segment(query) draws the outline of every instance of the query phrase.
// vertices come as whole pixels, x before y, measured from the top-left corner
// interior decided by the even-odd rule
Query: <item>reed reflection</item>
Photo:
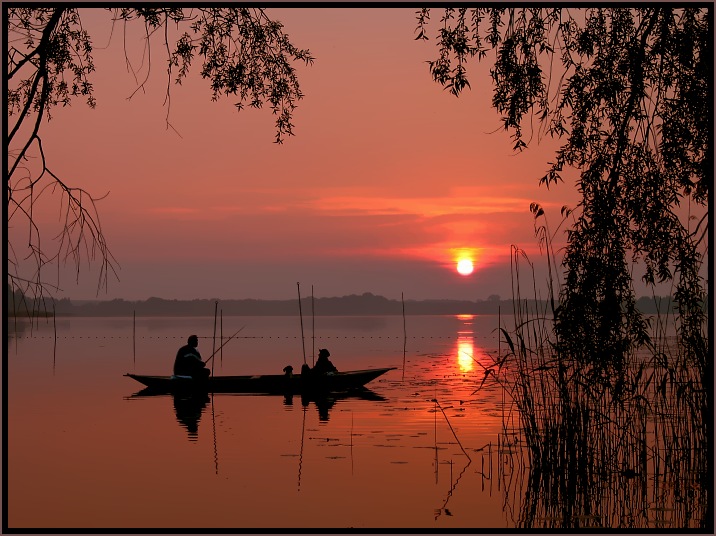
[[[713,530],[712,490],[713,480],[706,413],[706,397],[712,395],[704,386],[700,369],[694,365],[694,356],[658,333],[643,350],[632,345],[623,351],[615,365],[601,354],[574,355],[558,346],[544,319],[528,320],[532,313],[526,306],[516,313],[517,326],[511,334],[503,330],[509,349],[500,359],[505,365],[501,379],[512,394],[516,411],[506,415],[501,443],[504,460],[511,464],[503,479],[505,494],[522,498],[518,514],[513,520],[517,528],[581,529],[585,528],[658,530],[666,528]]]

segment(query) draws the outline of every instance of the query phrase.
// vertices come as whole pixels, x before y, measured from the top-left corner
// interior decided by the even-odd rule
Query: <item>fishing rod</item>
[[[216,349],[210,357],[204,362],[205,364],[209,362],[221,349],[224,346],[232,339],[242,331],[246,326],[242,326],[239,330],[226,340],[220,347]]]

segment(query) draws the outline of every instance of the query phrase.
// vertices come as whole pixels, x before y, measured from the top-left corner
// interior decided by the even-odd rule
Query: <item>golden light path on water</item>
[[[134,357],[132,318],[64,318],[58,324],[57,357],[53,358],[54,324],[41,324],[14,338],[9,365],[14,387],[10,395],[12,432],[8,447],[13,469],[8,485],[15,497],[10,513],[11,525],[21,527],[190,527],[262,529],[356,527],[421,528],[444,530],[515,525],[502,509],[497,477],[501,461],[487,445],[494,445],[500,428],[499,393],[491,383],[481,386],[483,361],[497,344],[490,334],[495,319],[476,315],[408,316],[407,357],[403,363],[402,317],[319,317],[317,347],[329,346],[338,366],[354,369],[393,365],[397,368],[371,383],[367,396],[336,397],[326,401],[277,396],[224,395],[192,399],[144,395],[125,372],[160,373],[170,368],[176,347],[184,343],[186,333],[198,332],[203,347],[211,348],[213,317],[139,319]],[[290,362],[298,370],[303,356],[297,317],[224,317],[224,332],[250,325],[216,364],[217,374],[274,373]],[[174,509],[184,489],[173,485],[176,478],[196,483],[213,509]],[[276,518],[275,503],[280,502],[287,515]],[[178,478],[175,465],[181,462],[182,476]],[[42,475],[43,487],[37,488],[38,475]]]
[[[457,331],[456,352],[457,363],[461,372],[466,373],[472,371],[474,367],[474,333],[473,329],[466,329],[464,328]],[[475,315],[458,315],[458,318],[465,327],[472,328],[472,323]]]

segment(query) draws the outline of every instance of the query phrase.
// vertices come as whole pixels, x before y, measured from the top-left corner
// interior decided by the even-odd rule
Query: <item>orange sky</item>
[[[294,115],[295,134],[282,145],[274,144],[274,120],[269,109],[236,111],[232,97],[212,102],[208,81],[200,79],[198,58],[185,84],[171,87],[171,109],[164,105],[166,87],[165,52],[157,45],[152,48],[152,69],[146,87],[127,100],[139,85],[126,66],[119,27],[110,40],[110,13],[99,10],[82,10],[83,23],[93,37],[96,72],[93,77],[98,108],[91,110],[78,100],[70,108],[58,109],[44,129],[44,144],[51,168],[67,182],[107,196],[99,205],[103,228],[121,270],[100,298],[289,298],[295,296],[297,281],[320,297],[369,292],[391,297],[483,299],[492,294],[510,297],[510,244],[535,252],[534,262],[544,264],[537,252],[529,203],[539,201],[556,226],[562,204],[576,205],[577,197],[573,181],[549,190],[537,184],[553,157],[554,141],[534,139],[528,151],[515,156],[510,139],[501,129],[500,117],[490,106],[492,87],[487,65],[470,64],[471,89],[456,99],[431,80],[426,61],[436,57],[435,41],[416,42],[414,9],[269,9],[269,14],[282,22],[295,45],[310,49],[317,60],[312,67],[298,67],[304,97]],[[97,273],[84,271],[77,286],[73,276],[62,276],[60,297],[95,298]],[[455,250],[474,251],[477,270],[467,278],[456,273]],[[140,81],[147,75],[137,33],[127,53]],[[165,126],[166,114],[177,133]],[[45,218],[56,218],[56,207]]]

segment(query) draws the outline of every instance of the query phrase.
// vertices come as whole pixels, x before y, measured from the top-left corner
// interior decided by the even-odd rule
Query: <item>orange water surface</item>
[[[214,341],[214,318],[69,318],[20,324],[9,338],[7,447],[8,527],[14,529],[154,529],[309,530],[313,528],[406,529],[504,528],[514,526],[504,469],[497,453],[497,436],[501,428],[503,396],[498,386],[488,381],[477,390],[496,351],[496,317],[408,317],[405,336],[401,317],[320,317],[301,332],[297,317],[224,317],[216,339],[247,327],[216,356],[214,374],[278,374],[287,363],[300,370],[304,354],[309,365],[320,347],[330,348],[332,360],[340,370],[393,366],[397,368],[369,384],[369,391],[358,396],[335,396],[320,402],[280,396],[222,395],[187,398],[141,395],[141,386],[123,373],[170,374],[174,354],[190,333],[198,333],[204,359],[221,343]]]

